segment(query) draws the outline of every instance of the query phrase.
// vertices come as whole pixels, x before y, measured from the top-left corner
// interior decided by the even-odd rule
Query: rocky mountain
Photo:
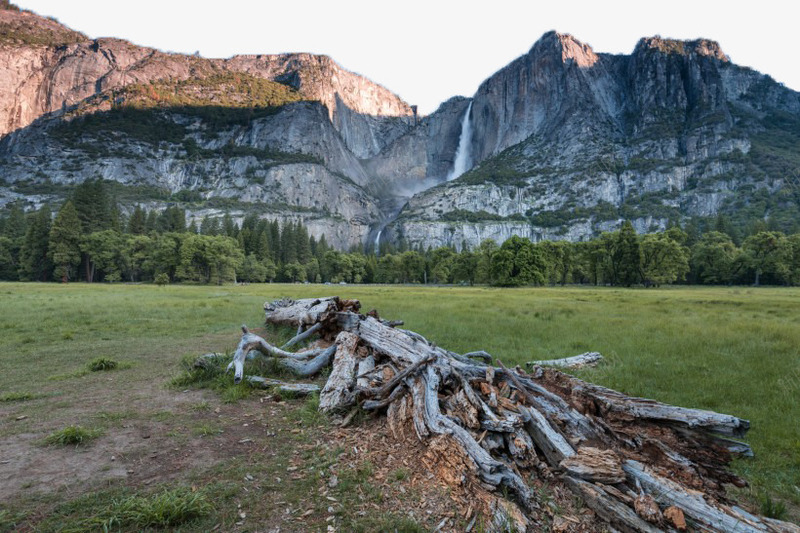
[[[116,39],[92,39],[32,13],[0,9],[0,204],[20,200],[32,205],[62,199],[74,184],[98,176],[118,183],[118,198],[124,209],[138,203],[157,208],[176,202],[196,218],[228,211],[239,217],[251,212],[283,220],[302,220],[312,233],[342,248],[374,243],[376,238],[427,245],[475,245],[487,237],[500,241],[514,234],[531,238],[582,239],[631,219],[639,231],[662,228],[672,221],[725,214],[741,225],[759,219],[785,228],[799,220],[800,95],[754,71],[733,65],[712,40],[676,41],[655,37],[641,40],[631,55],[600,54],[568,35],[548,32],[525,54],[486,80],[472,98],[453,97],[428,117],[417,117],[412,107],[386,89],[341,67],[328,57],[305,54],[262,55],[212,59],[161,52]],[[459,177],[453,175],[456,158],[470,170]]]
[[[715,41],[676,41],[657,37],[641,39],[631,55],[598,54],[571,36],[552,32],[544,35],[527,53],[485,81],[472,99],[470,150],[475,168],[455,180],[414,195],[386,236],[437,245],[475,244],[488,237],[501,242],[515,233],[536,240],[545,238],[579,240],[618,226],[625,219],[631,219],[639,232],[662,229],[671,221],[724,214],[740,225],[767,219],[781,229],[797,228],[800,200],[800,95],[757,72],[732,64]]]

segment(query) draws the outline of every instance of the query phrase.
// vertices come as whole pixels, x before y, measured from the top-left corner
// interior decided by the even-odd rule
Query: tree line
[[[460,252],[452,247],[429,248],[383,245],[379,254],[331,249],[323,236],[316,240],[302,223],[269,221],[249,214],[238,225],[229,214],[186,225],[186,213],[175,205],[159,211],[135,207],[128,217],[121,215],[102,180],[90,180],[79,185],[54,216],[47,206],[27,214],[14,205],[0,221],[0,279],[25,281],[148,282],[186,282],[205,283],[282,281],[286,282],[488,284],[498,286],[587,284],[620,286],[678,284],[751,284],[800,285],[800,234],[787,235],[763,228],[742,239],[726,232],[723,218],[701,232],[696,227],[675,225],[662,232],[638,235],[628,221],[620,229],[583,242],[553,241],[533,242],[515,235],[501,244],[488,239],[473,249],[463,245]]]

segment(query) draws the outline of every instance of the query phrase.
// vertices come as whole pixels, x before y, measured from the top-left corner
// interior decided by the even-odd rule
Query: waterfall
[[[378,232],[374,241],[374,252],[377,257],[379,255],[379,251],[380,239],[383,227]]]
[[[472,104],[471,100],[461,122],[461,130],[458,147],[455,156],[453,167],[451,171],[447,176],[447,181],[453,180],[471,168],[471,157],[470,150],[471,146],[472,130],[470,118]]]

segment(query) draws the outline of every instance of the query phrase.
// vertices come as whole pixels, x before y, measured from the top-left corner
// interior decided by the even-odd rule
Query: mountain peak
[[[640,53],[646,51],[656,51],[667,54],[694,55],[710,57],[726,62],[731,61],[716,41],[702,38],[693,40],[682,40],[663,38],[659,35],[651,37],[647,37],[640,39],[635,48],[634,54]]]
[[[588,44],[583,43],[570,34],[566,33],[562,33],[552,30],[543,35],[532,47],[531,53],[557,54],[560,55],[561,61],[565,63],[573,61],[579,66],[584,67],[592,66],[597,61],[598,56]]]

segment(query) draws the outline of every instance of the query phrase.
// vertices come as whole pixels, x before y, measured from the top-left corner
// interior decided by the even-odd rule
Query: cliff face
[[[341,67],[328,57],[308,54],[252,55],[220,60],[164,53],[116,39],[93,39],[30,13],[0,12],[0,203],[27,199],[32,204],[63,199],[72,184],[99,176],[121,184],[126,202],[159,206],[178,201],[196,216],[230,210],[235,216],[255,211],[272,218],[305,220],[315,237],[325,233],[330,243],[343,247],[373,242],[380,231],[382,239],[406,239],[411,245],[476,245],[485,237],[501,241],[514,234],[532,238],[584,239],[631,219],[640,232],[663,228],[669,221],[726,214],[741,225],[768,217],[785,230],[800,217],[800,157],[800,95],[756,72],[733,65],[713,40],[677,41],[656,37],[642,39],[631,55],[600,54],[568,35],[548,32],[528,52],[486,80],[471,98],[452,97],[430,116],[414,118],[411,107],[386,89]],[[463,136],[462,121],[469,110],[470,171],[447,183]]]
[[[42,115],[66,109],[93,95],[122,86],[166,79],[177,80],[206,76],[219,71],[242,72],[292,86],[308,99],[322,102],[328,108],[329,116],[350,150],[359,158],[370,157],[409,129],[413,122],[411,107],[388,90],[363,77],[345,70],[328,57],[304,54],[241,56],[220,60],[165,53],[117,39],[90,40],[50,20],[26,12],[0,11],[0,31],[7,35],[20,35],[19,39],[7,38],[0,41],[0,136],[29,124]],[[30,37],[33,30],[48,39]]]
[[[526,53],[483,83],[473,98],[471,151],[475,168],[456,180],[414,195],[389,232],[397,238],[448,245],[477,244],[482,238],[517,234],[537,238],[584,239],[631,219],[640,231],[663,229],[670,220],[726,214],[740,224],[769,217],[788,229],[800,213],[793,170],[798,162],[792,151],[800,147],[800,95],[753,71],[734,66],[712,40],[676,41],[657,37],[642,39],[630,56],[598,54],[569,35],[547,33]]]

